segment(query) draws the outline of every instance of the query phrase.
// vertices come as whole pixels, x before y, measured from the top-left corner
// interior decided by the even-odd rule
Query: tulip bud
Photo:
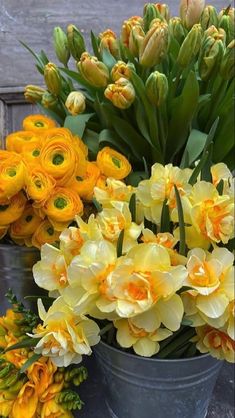
[[[116,58],[119,56],[119,46],[116,34],[111,30],[109,29],[99,35],[100,39],[100,45],[99,45],[101,54],[104,49],[108,49],[112,55]]]
[[[154,71],[148,78],[146,82],[146,93],[149,100],[152,104],[158,107],[160,107],[165,100],[166,100],[168,93],[168,82],[167,77],[163,74],[157,71]]]
[[[68,96],[66,100],[65,105],[69,112],[73,115],[77,115],[84,112],[86,105],[85,101],[85,97],[81,92],[77,91],[72,91]]]
[[[113,105],[121,109],[125,109],[129,108],[134,101],[135,99],[135,91],[133,85],[128,80],[124,78],[121,78],[114,83],[116,84],[109,84],[106,89],[104,93],[105,97],[113,103]]]
[[[181,0],[180,5],[180,16],[184,25],[185,25],[187,29],[191,29],[192,28],[194,24],[199,23],[201,15],[205,5],[205,0]]]
[[[227,47],[224,54],[220,67],[220,73],[222,77],[226,80],[229,80],[233,78],[234,77],[235,69],[235,62],[234,58],[235,48],[235,40],[233,40]]]
[[[138,57],[141,44],[142,44],[145,34],[144,30],[143,29],[140,25],[137,25],[132,28],[129,39],[129,48],[133,56]]]
[[[206,6],[202,12],[201,18],[200,21],[202,28],[204,31],[214,24],[215,28],[218,24],[218,16],[215,7],[208,5],[210,6]]]
[[[230,7],[226,9],[223,9],[219,14],[219,27],[224,29],[226,33],[226,39],[228,45],[234,38],[234,31],[235,33],[234,26],[234,8]]]
[[[109,71],[107,67],[103,62],[99,61],[98,60],[95,56],[91,56],[88,52],[84,52],[81,56],[80,60],[77,65],[78,68],[80,72],[83,77],[90,85],[98,88],[105,87],[107,86],[109,78]]]
[[[130,35],[132,28],[136,25],[141,25],[142,27],[143,20],[141,17],[137,16],[134,16],[125,21],[123,23],[121,31],[121,41],[124,45],[125,46],[129,48],[129,41]]]
[[[81,33],[78,28],[77,29],[75,25],[70,24],[67,28],[67,32],[68,46],[71,54],[76,61],[79,61],[82,54],[85,50],[85,44],[84,39]]]
[[[58,69],[56,65],[52,63],[49,62],[44,68],[44,76],[45,82],[49,91],[56,96],[57,96],[60,94],[62,83],[61,77]]]
[[[154,19],[159,18],[159,14],[157,10],[157,9],[154,4],[150,3],[146,4],[145,4],[143,13],[144,17],[143,16],[144,25],[144,29],[146,33],[149,30],[151,23]]]
[[[118,61],[113,67],[111,72],[111,76],[114,81],[116,81],[120,79],[121,78],[130,79],[131,75],[131,70],[129,65],[122,61]]]
[[[164,57],[167,53],[169,41],[168,25],[158,19],[152,21],[151,27],[145,36],[141,45],[140,50],[139,56],[140,64],[146,67],[152,67],[160,63]]]
[[[181,19],[178,17],[174,17],[169,20],[169,32],[171,36],[177,40],[180,45],[181,45],[187,34],[187,31],[183,25]]]
[[[50,109],[53,109],[58,103],[58,99],[54,95],[47,91],[43,94],[41,103],[43,107]]]
[[[200,24],[195,24],[192,28],[181,45],[179,53],[177,58],[177,62],[182,68],[186,68],[190,63],[197,55],[200,49],[201,44],[202,40],[202,29]]]
[[[161,18],[162,18],[166,20],[167,21],[169,21],[170,15],[170,13],[169,8],[167,4],[157,3],[155,5],[156,10],[157,8],[158,16],[156,17]]]
[[[66,35],[63,30],[59,27],[55,27],[53,33],[54,49],[57,57],[60,62],[66,66],[70,57],[70,52],[68,46],[68,40]]]
[[[217,70],[220,63],[222,59],[224,52],[224,46],[222,40],[213,38],[214,37],[208,36],[204,41],[202,45],[198,60],[199,72],[200,75],[202,80],[208,80],[211,75]]]
[[[25,99],[30,102],[32,103],[36,103],[41,101],[42,97],[45,92],[45,89],[39,87],[34,85],[27,85],[25,88],[24,95]]]

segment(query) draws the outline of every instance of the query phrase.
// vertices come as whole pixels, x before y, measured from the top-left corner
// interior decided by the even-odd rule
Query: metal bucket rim
[[[32,247],[28,247],[24,245],[23,246],[19,245],[11,244],[0,244],[0,250],[4,250],[8,249],[12,248],[11,249],[15,250],[19,251],[18,250],[27,252],[28,251],[32,251],[37,252],[41,251],[39,249],[33,246]]]
[[[210,358],[219,361],[211,356],[209,353],[203,354],[202,355],[189,358],[177,359],[166,359],[152,358],[140,356],[125,352],[120,349],[118,349],[107,344],[101,340],[98,344],[107,348],[111,351],[120,355],[127,358],[133,358],[137,361],[146,361],[154,363],[164,363],[169,362],[173,364],[178,363],[176,364],[183,363],[199,361],[202,359]],[[96,347],[94,347],[94,350],[96,350]]]

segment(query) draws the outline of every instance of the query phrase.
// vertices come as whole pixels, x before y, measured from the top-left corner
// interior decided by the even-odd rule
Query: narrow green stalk
[[[185,345],[185,343],[190,341],[190,340],[195,334],[195,329],[193,328],[191,328],[189,329],[177,338],[173,339],[171,343],[169,344],[163,349],[158,353],[158,357],[162,359],[166,358],[170,355],[175,351],[181,348]]]

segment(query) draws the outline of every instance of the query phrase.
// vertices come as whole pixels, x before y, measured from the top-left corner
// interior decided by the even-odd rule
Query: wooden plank
[[[141,15],[145,0],[118,1],[114,0],[66,0],[39,0],[0,0],[0,86],[23,86],[30,83],[41,83],[41,77],[34,68],[34,60],[26,50],[20,45],[19,40],[23,41],[37,51],[43,48],[48,53],[51,60],[55,60],[52,45],[52,31],[54,26],[60,25],[65,29],[69,23],[75,23],[83,32],[87,40],[89,37],[89,31],[92,29],[95,33],[99,33],[107,28],[111,28],[119,33],[122,21],[132,15]],[[175,0],[171,0],[167,2],[171,6],[172,14],[176,16],[178,7],[179,1]],[[224,7],[228,4],[228,0],[216,0],[212,3],[219,8]]]

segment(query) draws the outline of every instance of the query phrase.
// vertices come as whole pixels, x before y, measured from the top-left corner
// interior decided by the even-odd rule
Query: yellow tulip
[[[13,405],[11,415],[12,418],[20,418],[25,417],[30,418],[34,418],[38,403],[38,397],[37,390],[34,384],[27,382],[21,389]]]
[[[121,109],[126,109],[130,107],[134,101],[136,96],[135,95],[135,90],[132,84],[125,78],[120,78],[113,84],[109,84],[105,90],[104,94],[106,98],[112,102],[114,106],[115,106]]]
[[[80,60],[77,65],[80,72],[83,78],[92,86],[97,88],[106,87],[108,83],[109,77],[109,72],[108,68],[103,62],[99,61],[98,60],[95,56],[92,56],[86,52],[84,52],[81,56]]]
[[[40,166],[36,165],[37,166],[30,166],[28,173],[26,177],[26,191],[29,199],[34,200],[34,206],[37,207],[44,205],[45,201],[49,198],[56,185],[55,179],[51,176]]]
[[[1,203],[0,201],[0,226],[4,227],[5,226],[10,224],[18,219],[22,214],[24,210],[27,200],[23,192],[19,192],[19,193],[15,195],[6,203]]]
[[[62,86],[62,80],[58,67],[54,64],[50,62],[48,62],[44,67],[44,79],[48,89],[50,93],[51,93],[57,97],[60,93]]]
[[[84,112],[86,106],[85,101],[85,97],[82,92],[77,91],[73,91],[69,93],[66,100],[65,105],[69,112],[73,115],[77,115]]]
[[[196,328],[197,336],[197,349],[202,353],[210,353],[211,356],[216,358],[220,360],[225,360],[231,363],[234,363],[235,349],[235,341],[227,335],[227,333],[222,330],[216,329],[207,325],[201,326]]]
[[[129,46],[130,52],[134,55],[132,56],[138,57],[139,55],[140,49],[144,39],[145,35],[145,33],[141,25],[137,24],[132,29],[130,33],[129,40]]]
[[[7,136],[6,139],[6,149],[9,151],[13,151],[18,153],[22,153],[24,145],[28,145],[39,146],[40,142],[41,144],[41,139],[37,132],[26,130],[28,131],[20,131],[14,132]]]
[[[56,231],[51,223],[48,219],[42,221],[35,231],[32,237],[32,245],[35,247],[40,249],[42,245],[46,243],[51,244],[52,244],[59,240],[59,238],[60,232]]]
[[[104,49],[108,49],[111,54],[116,58],[119,56],[119,46],[116,34],[112,31],[113,30],[108,29],[99,35],[100,41],[99,47],[101,52],[101,54]]]
[[[71,181],[68,185],[71,189],[75,191],[80,197],[86,201],[91,201],[93,197],[94,191],[94,186],[95,188],[97,182],[100,175],[100,170],[94,162],[88,162],[87,165],[86,169],[86,173],[82,176],[80,175],[76,175]]]
[[[25,184],[26,168],[20,156],[14,152],[10,153],[6,151],[7,158],[3,159],[0,159],[0,201],[6,201],[14,195],[22,190]],[[3,150],[2,153],[3,156]]]
[[[121,40],[123,44],[127,47],[129,47],[130,35],[132,28],[136,25],[142,25],[143,23],[143,19],[139,16],[134,16],[123,22],[121,32]]]
[[[169,38],[168,27],[167,23],[163,22],[159,19],[154,19],[151,23],[150,29],[145,36],[142,43],[140,47],[139,56],[140,64],[146,67],[152,67],[160,63],[164,57],[167,53],[168,46],[169,42]]]
[[[189,29],[195,24],[199,23],[200,18],[205,5],[205,0],[181,0],[180,5],[180,16],[182,20],[184,25]]]
[[[117,180],[120,180],[126,177],[130,174],[131,170],[132,169],[130,164],[126,158],[123,155],[116,151],[108,147],[105,147],[98,153],[97,158],[97,164],[99,168],[104,175],[108,177],[111,177]]]
[[[46,90],[38,86],[32,85],[27,85],[25,88],[24,95],[25,99],[30,102],[32,103],[36,103],[41,101],[42,97]]]
[[[116,81],[122,78],[130,79],[131,75],[131,70],[129,66],[125,62],[121,61],[117,61],[117,62],[113,67],[111,71],[111,76],[114,81]]]
[[[43,115],[39,114],[35,115],[30,115],[26,117],[23,121],[23,129],[27,131],[34,131],[39,132],[39,133],[49,129],[55,128],[57,126],[56,125],[55,121]]]

